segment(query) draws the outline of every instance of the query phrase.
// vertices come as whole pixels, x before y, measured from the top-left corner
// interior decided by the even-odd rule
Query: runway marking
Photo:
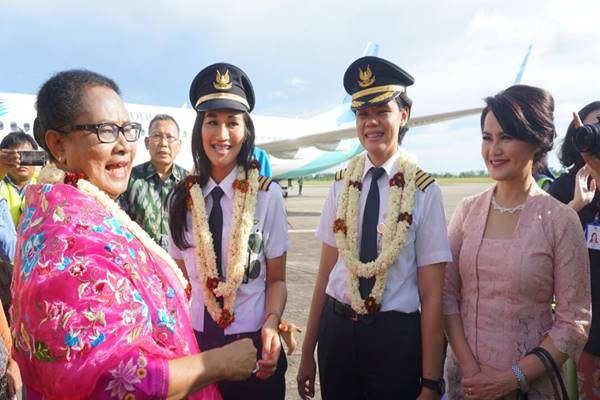
[[[313,233],[317,230],[313,229],[292,229],[288,230],[288,233]]]

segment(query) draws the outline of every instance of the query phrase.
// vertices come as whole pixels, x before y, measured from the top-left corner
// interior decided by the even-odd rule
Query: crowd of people
[[[264,155],[256,152],[252,115],[256,97],[249,77],[237,66],[219,62],[202,69],[192,81],[188,95],[197,115],[190,139],[194,166],[190,172],[174,163],[182,143],[178,121],[166,114],[154,116],[143,139],[151,161],[132,166],[143,127],[130,119],[115,81],[86,69],[59,72],[43,84],[37,96],[34,137],[19,131],[8,135],[0,142],[0,286],[4,272],[9,274],[0,322],[0,397],[23,393],[26,399],[139,399],[143,398],[238,399],[285,399],[287,360],[281,343],[295,328],[282,320],[287,299],[286,276],[288,237],[283,191],[269,177]],[[324,204],[316,236],[323,243],[297,376],[298,394],[304,400],[314,397],[318,369],[322,399],[556,399],[566,392],[561,369],[569,357],[577,363],[580,399],[600,398],[600,321],[592,319],[592,309],[600,310],[600,245],[596,239],[600,233],[600,149],[581,147],[582,130],[598,121],[600,102],[591,103],[575,114],[559,153],[567,172],[556,179],[535,180],[555,142],[554,98],[541,88],[517,84],[487,98],[481,116],[481,156],[494,183],[488,190],[460,201],[447,227],[441,191],[434,178],[420,168],[414,156],[402,149],[413,104],[406,89],[415,82],[410,74],[388,60],[371,56],[356,59],[342,78],[356,118],[357,136],[365,150],[337,174]],[[38,171],[22,162],[22,151],[39,148],[47,153],[47,163]]]

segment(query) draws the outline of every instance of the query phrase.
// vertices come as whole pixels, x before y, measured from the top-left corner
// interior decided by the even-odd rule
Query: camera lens
[[[600,154],[600,124],[588,124],[576,129],[573,138],[573,144],[577,151],[582,152],[587,152],[591,153]]]

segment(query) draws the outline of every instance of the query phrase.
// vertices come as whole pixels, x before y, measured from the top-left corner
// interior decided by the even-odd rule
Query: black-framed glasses
[[[140,123],[133,122],[120,126],[111,122],[106,122],[108,123],[71,125],[71,131],[75,131],[80,130],[95,133],[101,143],[112,143],[118,140],[119,132],[122,132],[125,139],[129,142],[134,142],[138,140],[141,134],[142,128]]]

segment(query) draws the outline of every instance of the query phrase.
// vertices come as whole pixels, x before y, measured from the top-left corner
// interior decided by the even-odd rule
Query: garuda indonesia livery
[[[346,96],[341,105],[330,111],[309,119],[302,119],[252,115],[256,130],[256,145],[267,151],[274,180],[298,178],[328,170],[362,152],[363,148],[356,136],[354,115],[350,110],[350,96]],[[191,150],[191,132],[195,118],[195,110],[187,107],[179,108],[132,104],[125,104],[132,122],[140,122],[145,129],[150,121],[156,114],[169,114],[177,120],[181,129],[182,146],[176,162],[190,170],[193,165]],[[35,96],[26,94],[0,93],[0,138],[12,131],[20,129],[30,133],[35,115]],[[482,107],[424,116],[410,117],[409,127],[413,128],[481,113]],[[135,165],[148,160],[149,156],[143,144],[143,140],[139,140]],[[363,55],[378,55],[378,45],[369,43]],[[519,81],[531,50],[531,45],[516,78]]]

